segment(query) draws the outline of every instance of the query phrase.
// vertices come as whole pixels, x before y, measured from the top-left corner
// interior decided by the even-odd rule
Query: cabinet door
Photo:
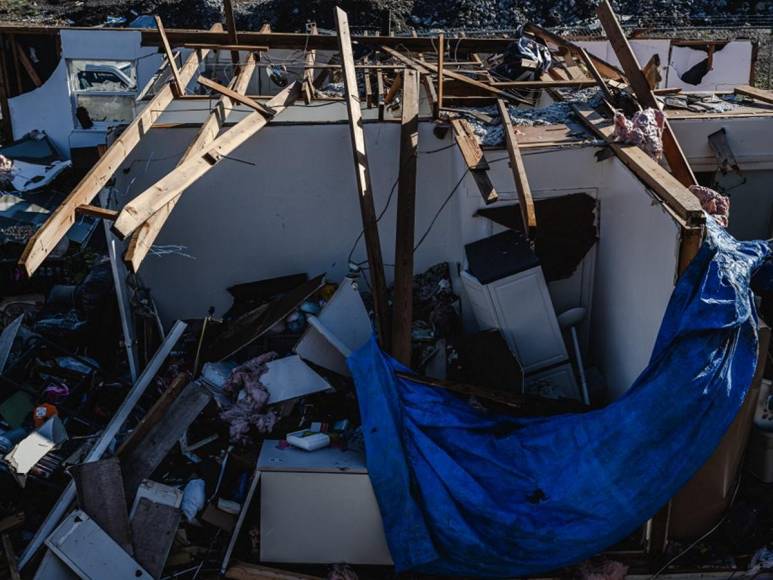
[[[510,347],[516,354],[525,372],[532,371],[562,362],[568,359],[567,353],[544,277],[540,268],[535,268],[494,282],[486,286],[493,302],[499,326]]]

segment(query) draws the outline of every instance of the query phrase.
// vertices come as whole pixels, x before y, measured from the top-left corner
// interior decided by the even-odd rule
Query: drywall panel
[[[141,32],[128,30],[61,30],[62,58],[52,75],[38,88],[9,100],[14,136],[16,140],[32,130],[45,130],[63,156],[68,157],[71,146],[93,145],[105,142],[105,130],[82,130],[76,124],[70,92],[66,60],[72,59],[134,60],[137,64],[137,82],[140,89],[148,82],[160,65],[162,58],[154,47],[141,47]]]
[[[753,47],[752,42],[748,40],[739,40],[728,43],[724,48],[714,50],[712,68],[701,79],[697,86],[683,81],[681,77],[694,66],[707,59],[708,53],[704,50],[687,46],[672,46],[668,70],[668,87],[680,88],[686,91],[725,91],[732,90],[735,86],[749,83],[751,78]]]
[[[658,86],[662,87],[666,86],[665,82],[667,75],[667,65],[669,61],[670,39],[631,39],[630,43],[633,51],[641,67],[644,67],[656,53],[660,56],[661,65],[660,69],[663,80]],[[583,47],[590,53],[597,57],[602,59],[615,66],[620,67],[617,57],[609,42],[605,40],[597,40],[589,41],[576,41],[576,44]]]
[[[667,211],[649,195],[642,185],[616,158],[599,163],[606,186],[600,190],[600,240],[598,244],[592,335],[594,360],[606,377],[610,398],[617,398],[629,388],[648,363],[665,309],[672,291],[677,269],[680,229]]]

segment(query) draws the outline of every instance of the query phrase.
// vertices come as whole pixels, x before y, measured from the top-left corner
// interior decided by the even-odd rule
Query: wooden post
[[[438,63],[437,72],[437,99],[435,107],[435,117],[438,117],[443,106],[443,98],[444,92],[443,88],[444,74],[444,55],[445,51],[444,34],[440,33],[438,37],[438,54],[437,59]]]
[[[166,36],[164,27],[160,17],[155,15],[155,20],[162,42],[163,47],[173,76],[173,90],[176,96],[178,97],[184,94],[186,88],[182,81],[172,49]]]
[[[337,35],[342,64],[344,83],[357,185],[359,193],[365,243],[367,252],[374,303],[377,333],[380,337],[383,348],[388,348],[389,332],[387,300],[385,276],[370,174],[367,157],[360,105],[360,98],[356,79],[350,31],[346,12],[336,7],[336,17]]]
[[[403,75],[403,88],[400,153],[396,234],[395,269],[392,346],[392,355],[405,365],[410,367],[412,349],[411,345],[414,261],[415,211],[418,135],[419,93],[419,75],[415,70],[406,68]]]
[[[223,0],[225,23],[229,38],[229,43],[233,45],[238,45],[238,36],[232,2],[231,0]],[[237,64],[239,61],[239,50],[232,50],[231,55],[232,63]]]
[[[509,113],[508,105],[500,98],[498,104],[499,111],[502,122],[503,131],[519,200],[525,235],[530,239],[534,240],[537,224],[534,203],[516,136]]]
[[[0,33],[0,114],[2,117],[0,129],[0,137],[5,145],[9,143],[13,140],[13,135],[11,115],[8,100],[10,96],[10,86],[8,74],[7,59],[7,53],[4,49],[6,40],[4,34]]]
[[[304,78],[303,89],[304,99],[307,104],[311,103],[315,95],[314,78],[314,67],[316,60],[316,50],[309,50],[306,55],[305,60]],[[310,27],[310,35],[318,35],[318,29],[316,23],[312,23]]]
[[[660,106],[635,56],[619,22],[608,0],[604,0],[598,5],[597,13],[610,43],[622,66],[628,81],[637,98],[642,106],[654,108],[659,110]],[[698,184],[696,179],[679,144],[674,135],[670,125],[666,119],[663,132],[663,141],[664,155],[673,174],[686,187]]]

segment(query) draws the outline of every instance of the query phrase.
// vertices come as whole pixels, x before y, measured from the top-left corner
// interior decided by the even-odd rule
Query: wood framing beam
[[[593,79],[584,78],[586,79],[560,80],[519,81],[497,81],[490,83],[492,86],[500,88],[525,89],[533,90],[538,89],[563,88],[585,88],[597,85],[597,81]]]
[[[687,227],[699,227],[705,223],[705,214],[701,207],[697,197],[693,194],[669,172],[639,147],[635,145],[625,145],[615,141],[613,123],[609,120],[605,119],[588,107],[581,107],[574,105],[574,109],[581,122],[600,138],[607,142],[615,154],[639,179],[656,194],[677,217],[682,220]]]
[[[242,104],[253,109],[266,117],[273,117],[276,113],[272,108],[256,101],[251,98],[229,88],[203,76],[199,76],[197,82],[201,85],[211,89],[220,94],[227,97],[232,101]]]
[[[765,90],[750,86],[751,85],[743,85],[735,87],[734,92],[736,95],[740,95],[752,98],[768,104],[773,104],[773,91]]]
[[[307,104],[311,103],[315,96],[314,77],[314,66],[316,62],[316,50],[311,49],[307,53],[305,59],[303,90],[304,99]],[[318,34],[318,29],[316,23],[312,23],[310,27],[310,32],[313,36]]]
[[[437,69],[437,98],[434,107],[434,114],[435,118],[439,117],[443,105],[444,89],[444,65],[445,49],[444,34],[440,33],[438,36]]]
[[[390,338],[386,286],[381,248],[370,173],[368,162],[358,87],[355,73],[350,31],[346,12],[336,7],[335,14],[338,42],[344,81],[344,89],[349,119],[349,124],[356,180],[359,196],[365,242],[369,267],[369,271],[373,293],[376,328],[382,347],[387,349]]]
[[[498,200],[498,195],[488,175],[489,166],[485,158],[476,136],[467,121],[458,118],[451,120],[451,124],[457,144],[470,173],[475,181],[484,202],[488,205]]]
[[[602,0],[597,8],[597,13],[611,45],[622,66],[631,88],[642,106],[660,109],[660,105],[655,96],[646,78],[615,14],[608,0]],[[672,172],[684,186],[697,185],[697,180],[666,118],[663,131],[663,143],[664,155]]]
[[[502,98],[524,104],[533,105],[530,101],[492,86],[486,83],[481,82],[451,70],[444,69],[444,76],[475,88],[483,92]],[[424,61],[420,62],[414,58],[406,56],[398,51],[387,46],[382,46],[382,50],[405,64],[414,68],[424,74],[428,74],[432,73],[437,74],[438,70],[438,65]]]
[[[113,210],[92,205],[84,204],[76,207],[76,212],[80,215],[86,215],[98,218],[110,220],[115,220],[119,212]]]
[[[125,237],[132,233],[154,214],[176,198],[221,160],[261,129],[268,123],[268,119],[256,111],[250,114],[217,138],[209,145],[179,165],[175,169],[124,206],[113,228],[118,235]],[[300,96],[300,83],[294,82],[271,99],[268,103],[279,114]]]
[[[163,48],[172,73],[175,96],[180,96],[184,94],[187,83],[187,81],[184,83],[179,72],[175,58],[168,40],[165,34],[165,30],[161,19],[159,16],[155,16],[156,25],[160,35]]]
[[[140,140],[151,128],[156,120],[163,112],[174,97],[173,89],[167,83],[154,97],[137,117],[130,123],[85,176],[58,207],[52,212],[46,221],[29,241],[22,254],[19,263],[28,275],[32,275],[64,236],[75,222],[77,207],[90,204],[129,155]],[[189,56],[179,73],[182,82],[187,83],[198,71],[200,65],[208,51],[197,51]]]
[[[224,13],[226,29],[229,37],[230,44],[234,45],[238,45],[238,34],[236,26],[235,17],[232,2],[231,0],[223,0]],[[239,63],[239,53],[238,49],[231,49],[231,55],[232,63]]]
[[[397,210],[392,341],[392,356],[410,368],[412,349],[412,316],[414,261],[415,213],[418,137],[419,99],[419,73],[411,69],[405,69],[402,82],[403,88]]]
[[[185,48],[198,49],[221,50],[238,51],[250,52],[268,52],[269,47],[262,45],[227,44],[216,44],[194,43],[181,45]]]
[[[592,58],[585,48],[578,47],[578,54],[586,68],[603,92],[609,102],[613,102],[613,95],[605,79],[601,74]]]
[[[20,62],[30,79],[36,87],[40,87],[43,83],[28,56],[22,47],[18,45],[14,37],[12,41],[16,46],[16,51]]]
[[[525,168],[518,144],[516,133],[509,114],[508,105],[502,100],[498,100],[498,107],[501,119],[508,154],[518,196],[521,214],[525,232],[529,239],[534,239],[536,233],[537,223],[534,203]]]
[[[4,50],[6,41],[5,35],[0,32],[0,129],[0,136],[4,143],[10,143],[13,139],[13,132],[10,109],[8,100],[11,94],[10,82],[7,67],[7,52]]]
[[[181,196],[177,196],[155,213],[133,233],[123,259],[134,273],[138,272],[140,266]],[[215,140],[227,119],[233,104],[231,99],[223,94],[207,119],[201,127],[196,137],[188,147],[178,163],[178,167],[200,152]],[[244,94],[255,71],[257,59],[253,53],[239,70],[232,84],[232,90],[237,93]]]

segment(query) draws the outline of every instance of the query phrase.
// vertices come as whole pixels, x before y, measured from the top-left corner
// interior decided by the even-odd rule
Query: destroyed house
[[[607,1],[598,6],[606,40],[571,39],[530,24],[515,37],[351,35],[345,11],[336,9],[336,29],[292,33],[236,30],[227,0],[225,24],[206,30],[167,30],[158,16],[152,29],[0,27],[2,92],[3,272],[9,281],[0,309],[1,437],[11,510],[0,524],[9,569],[37,578],[164,577],[207,572],[234,578],[381,578],[397,572],[468,577],[554,576],[567,566],[581,575],[693,571],[705,566],[679,550],[727,525],[737,500],[773,482],[766,424],[769,291],[762,280],[771,228],[773,93],[753,86],[755,47],[750,41],[704,42],[639,37],[628,40]]]

